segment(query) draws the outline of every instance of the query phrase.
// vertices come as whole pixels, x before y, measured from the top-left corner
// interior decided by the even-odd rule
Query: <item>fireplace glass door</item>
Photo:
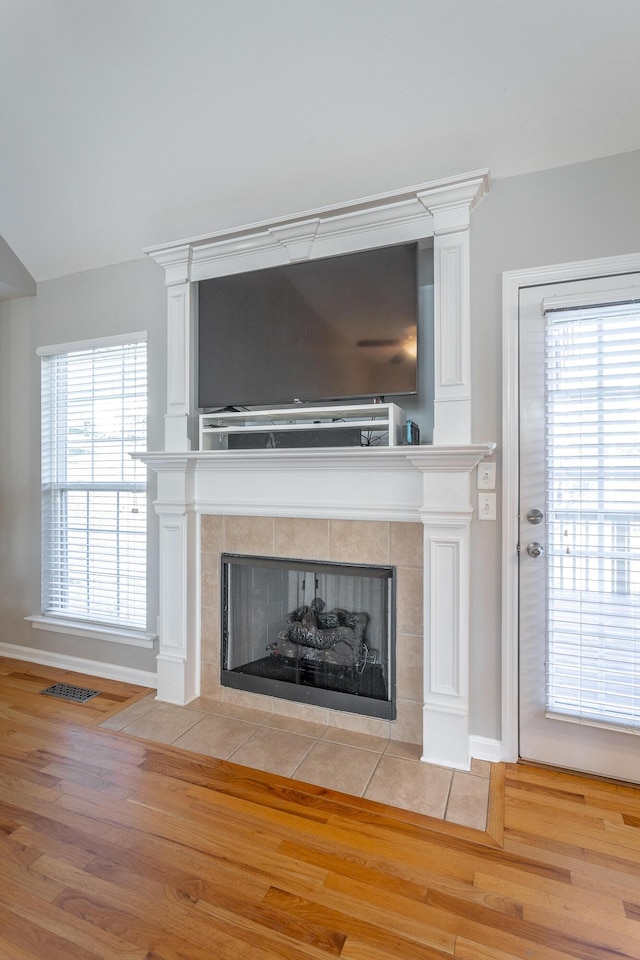
[[[386,719],[395,719],[395,633],[394,568],[222,554],[222,683],[228,687]]]

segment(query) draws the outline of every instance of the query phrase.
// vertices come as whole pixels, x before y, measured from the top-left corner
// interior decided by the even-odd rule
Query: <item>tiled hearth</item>
[[[481,830],[486,826],[491,763],[475,760],[469,773],[420,762],[420,746],[247,708],[200,697],[185,708],[158,702],[152,697],[137,702],[104,722],[103,727],[133,736],[168,744],[187,750],[382,803],[413,812]]]
[[[474,759],[469,773],[422,762],[423,626],[423,523],[405,522],[202,514],[200,530],[201,610],[201,696],[185,706],[159,702],[152,698],[138,702],[103,724],[109,728],[253,768],[481,830],[485,829],[491,764]],[[397,720],[388,721],[233,689],[220,686],[220,557],[221,553],[388,565],[397,568]]]

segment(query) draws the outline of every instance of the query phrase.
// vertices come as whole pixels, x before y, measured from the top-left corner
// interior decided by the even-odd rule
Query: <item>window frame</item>
[[[34,628],[70,635],[109,641],[150,648],[154,646],[156,637],[147,631],[149,612],[148,581],[148,568],[145,572],[145,630],[125,622],[94,619],[72,611],[68,614],[63,610],[55,609],[48,611],[42,608],[40,614],[25,618],[31,621]],[[35,352],[41,360],[47,357],[81,352],[85,353],[102,349],[149,342],[146,330],[131,333],[39,347]],[[43,528],[41,539],[42,578],[43,595],[45,591],[45,532]],[[148,559],[149,535],[149,501],[145,513],[145,552]],[[44,507],[45,488],[51,485],[51,479],[43,476],[44,460],[41,471],[41,503]],[[88,480],[79,484],[88,490],[101,485]],[[148,481],[144,474],[144,489],[148,494]],[[125,487],[131,486],[131,482],[123,481]],[[107,482],[104,486],[113,487],[113,483]],[[40,443],[44,443],[46,438],[42,436]],[[68,485],[77,488],[78,484]],[[139,489],[139,480],[135,484]]]

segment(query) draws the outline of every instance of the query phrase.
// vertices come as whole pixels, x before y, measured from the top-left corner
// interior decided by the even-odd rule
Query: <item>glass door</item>
[[[520,754],[523,758],[627,780],[640,781],[640,641],[640,303],[639,276],[617,277],[522,290],[520,309],[520,694]]]

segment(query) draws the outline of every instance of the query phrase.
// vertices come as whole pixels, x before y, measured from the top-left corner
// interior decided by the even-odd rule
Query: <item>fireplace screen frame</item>
[[[220,557],[221,608],[220,619],[220,681],[222,686],[306,704],[387,720],[396,720],[396,568],[391,565],[357,564],[329,561],[222,553]],[[230,639],[229,633],[230,573],[233,565],[244,566],[275,567],[306,573],[333,574],[374,579],[384,582],[381,601],[386,619],[386,650],[381,658],[382,674],[386,682],[386,695],[385,699],[279,679],[242,673],[227,666]]]

